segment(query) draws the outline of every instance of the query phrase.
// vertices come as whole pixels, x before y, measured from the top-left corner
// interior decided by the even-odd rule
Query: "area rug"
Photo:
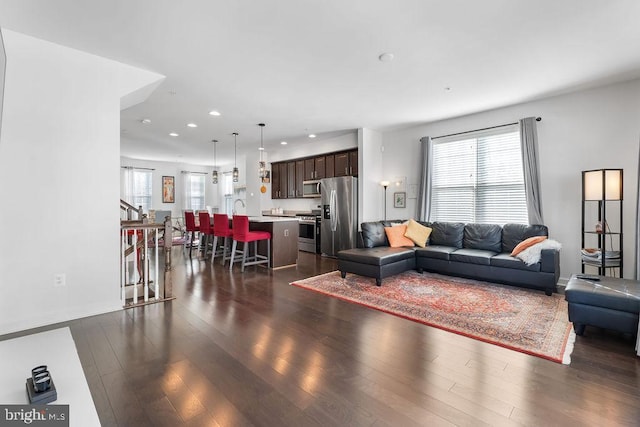
[[[560,363],[569,364],[575,336],[567,315],[567,303],[561,295],[546,296],[543,292],[496,284],[426,273],[422,274],[411,271],[384,279],[381,287],[375,285],[375,280],[352,274],[343,279],[338,271],[294,282],[293,285],[392,314],[401,317],[503,347]]]

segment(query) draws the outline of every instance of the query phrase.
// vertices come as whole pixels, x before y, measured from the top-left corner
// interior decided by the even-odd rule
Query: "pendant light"
[[[263,131],[265,124],[263,123],[259,123],[258,126],[260,126],[261,132],[260,146],[259,151],[260,149],[259,162],[259,177],[261,181],[265,177],[266,171],[266,163],[263,159],[263,153],[264,149],[263,144]]]
[[[237,167],[237,138],[238,134],[239,133],[235,132],[233,133],[234,137],[234,167],[232,173],[233,182],[238,182],[239,180],[239,171]]]
[[[218,184],[218,172],[216,166],[216,145],[218,141],[214,139],[213,141],[212,139],[213,145],[213,164],[212,179],[212,183],[214,184]]]

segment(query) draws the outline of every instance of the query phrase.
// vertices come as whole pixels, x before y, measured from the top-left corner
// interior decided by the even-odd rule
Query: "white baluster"
[[[156,228],[156,233],[155,256],[155,262],[154,287],[154,291],[155,299],[158,300],[159,298],[159,284],[158,280],[159,280],[158,266],[159,246],[159,228]],[[164,238],[165,239],[167,239],[166,232]]]
[[[148,229],[145,228],[143,232],[144,240],[144,264],[143,268],[144,280],[144,301],[148,303],[148,297],[149,271],[148,248]]]
[[[137,242],[137,229],[134,229],[133,238],[132,243],[133,241],[133,271],[134,269],[133,278],[134,276],[133,285],[133,303],[136,304],[138,303],[138,299],[137,284],[136,274],[138,270]]]

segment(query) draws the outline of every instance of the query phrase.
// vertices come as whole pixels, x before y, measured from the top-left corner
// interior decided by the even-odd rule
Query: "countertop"
[[[268,223],[279,222],[291,222],[293,221],[298,222],[300,218],[294,217],[289,217],[267,216],[263,216],[259,217],[251,216],[253,217],[249,217],[249,221],[252,222]]]

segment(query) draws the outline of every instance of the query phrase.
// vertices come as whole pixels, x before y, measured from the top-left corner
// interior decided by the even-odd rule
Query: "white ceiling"
[[[145,102],[121,112],[122,156],[212,165],[211,139],[219,139],[218,163],[233,161],[232,132],[239,132],[238,151],[258,149],[260,121],[267,124],[264,131],[266,150],[282,150],[281,139],[293,144],[310,144],[307,133],[317,133],[320,139],[362,127],[383,130],[463,115],[591,86],[640,77],[640,0],[486,0],[480,1],[458,0],[250,0],[1,0],[0,5],[0,26],[152,71],[168,77]],[[377,57],[386,51],[396,55],[392,62],[380,62]],[[222,112],[220,118],[207,115],[213,109]],[[188,122],[195,122],[199,128],[186,128]],[[148,126],[139,122],[144,118],[152,119]],[[179,138],[169,137],[169,132],[179,132]]]

